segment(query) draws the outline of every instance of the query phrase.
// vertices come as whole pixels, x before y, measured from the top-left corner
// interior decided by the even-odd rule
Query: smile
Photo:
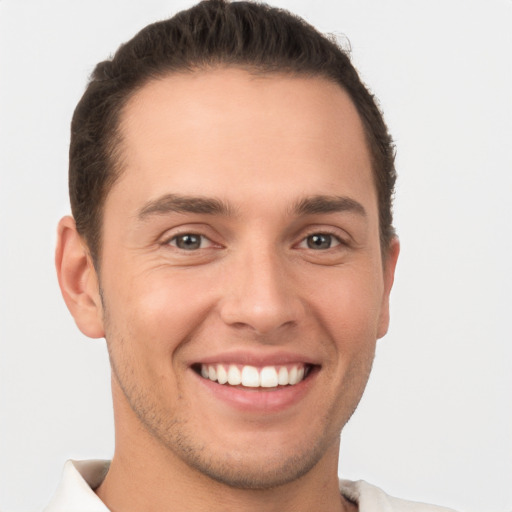
[[[217,383],[232,386],[241,386],[251,388],[277,388],[281,386],[293,386],[304,380],[308,375],[311,369],[311,365],[300,363],[295,364],[259,367],[247,365],[225,364],[201,364],[199,370],[200,375],[204,378]]]

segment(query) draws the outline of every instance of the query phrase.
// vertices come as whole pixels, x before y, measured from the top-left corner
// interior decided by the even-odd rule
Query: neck
[[[356,511],[339,493],[337,478],[332,482],[325,482],[320,485],[306,476],[297,481],[276,488],[261,490],[238,489],[213,481],[202,475],[195,474],[192,478],[188,470],[182,471],[177,463],[166,467],[165,472],[161,472],[159,466],[153,463],[147,464],[131,460],[128,464],[124,457],[115,455],[108,474],[96,493],[109,509],[113,511],[133,512],[143,510],[150,512],[163,512],[171,509],[175,512],[229,512],[243,510],[249,512],[309,512],[314,509],[329,512]]]
[[[338,440],[313,468],[296,480],[271,488],[255,490],[233,487],[217,481],[190,466],[171,450],[160,443],[134,416],[129,408],[119,406],[115,409],[116,441],[115,453],[108,473],[101,485],[96,490],[96,494],[111,511],[136,512],[143,510],[150,512],[166,512],[171,509],[175,512],[227,512],[243,510],[249,512],[309,512],[314,509],[330,512],[354,511],[358,509],[342,497],[339,491],[337,472],[339,445]]]
[[[227,512],[243,510],[249,512],[263,511],[270,512],[309,512],[314,509],[330,512],[354,511],[358,509],[342,497],[339,492],[337,478],[324,480],[318,479],[317,475],[308,474],[298,480],[272,489],[256,490],[233,488],[214,481],[176,462],[168,464],[163,468],[158,463],[137,460],[116,454],[113,460],[106,478],[96,492],[98,496],[111,511],[133,512],[143,510],[150,512],[163,512],[171,509],[175,512]],[[318,473],[321,468],[317,467],[310,473]]]

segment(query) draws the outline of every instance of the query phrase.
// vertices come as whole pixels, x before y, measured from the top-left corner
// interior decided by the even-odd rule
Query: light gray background
[[[392,302],[392,327],[387,337],[380,341],[372,377],[359,409],[342,436],[340,471],[346,478],[364,478],[401,497],[440,503],[470,512],[512,510],[512,270],[512,100],[512,2],[508,0],[322,0],[278,0],[274,3],[296,11],[322,30],[346,35],[351,43],[354,60],[364,79],[378,95],[398,148],[397,166],[400,174],[396,205],[396,223],[403,245]],[[114,450],[107,355],[103,341],[89,341],[78,332],[60,296],[53,268],[56,222],[68,212],[66,175],[69,120],[93,67],[148,22],[159,20],[189,5],[190,1],[0,0],[0,508],[5,511],[37,511],[50,499],[66,458],[109,458]]]

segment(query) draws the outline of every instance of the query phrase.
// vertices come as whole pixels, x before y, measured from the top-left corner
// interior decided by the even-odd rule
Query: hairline
[[[97,224],[95,240],[90,242],[85,239],[94,266],[99,275],[102,247],[104,210],[107,199],[112,189],[125,170],[123,144],[123,124],[124,114],[134,98],[144,88],[152,83],[164,80],[171,76],[191,76],[211,71],[224,70],[240,70],[245,71],[255,78],[268,78],[281,77],[319,79],[336,85],[347,94],[350,101],[356,110],[363,129],[365,144],[370,160],[371,171],[378,210],[379,232],[379,242],[384,263],[385,255],[392,241],[396,236],[392,225],[392,231],[387,238],[383,237],[381,222],[379,188],[377,181],[378,176],[372,143],[370,139],[370,130],[348,88],[338,81],[328,73],[317,70],[313,71],[292,69],[284,67],[278,68],[262,65],[226,62],[220,59],[216,62],[210,62],[203,65],[195,65],[176,69],[164,68],[157,73],[143,78],[137,83],[125,94],[119,107],[114,114],[115,127],[105,143],[109,151],[109,170],[102,191],[101,200],[94,219]]]

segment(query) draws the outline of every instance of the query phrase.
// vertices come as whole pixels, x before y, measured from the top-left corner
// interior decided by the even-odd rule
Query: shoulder
[[[359,481],[340,480],[340,491],[344,497],[358,504],[360,512],[456,512],[451,509],[439,506],[410,501],[397,498],[388,495],[379,488],[361,480]]]

